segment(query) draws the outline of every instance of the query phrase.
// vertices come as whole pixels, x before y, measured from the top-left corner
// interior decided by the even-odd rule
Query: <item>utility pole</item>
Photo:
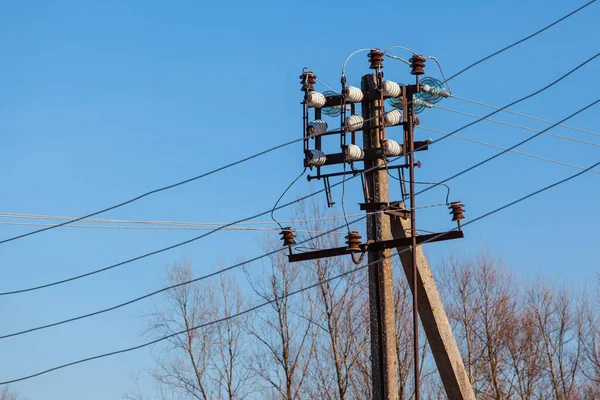
[[[393,271],[391,249],[368,249],[369,270],[369,292],[372,378],[373,399],[398,400],[397,381],[396,334],[394,304]],[[365,152],[375,149],[381,149],[385,126],[382,122],[383,108],[383,98],[374,99],[367,95],[362,104],[362,115],[367,124],[363,129],[363,145]],[[380,211],[382,207],[389,205],[388,178],[386,169],[377,169],[365,174],[367,200],[363,205],[366,211]],[[367,244],[371,241],[378,242],[391,239],[390,217],[381,211],[369,215],[367,219]],[[381,89],[381,77],[374,74],[362,76],[361,89],[364,93],[375,93]],[[384,161],[380,157],[365,161],[365,170],[384,166]],[[373,210],[365,206],[372,206]]]
[[[433,106],[428,101],[436,102],[450,95],[444,91],[442,82],[428,76],[419,82],[419,76],[424,74],[425,58],[414,53],[410,60],[411,74],[415,76],[415,84],[403,85],[383,79],[382,64],[385,53],[373,48],[368,54],[370,66],[376,73],[362,76],[361,87],[346,86],[346,76],[342,73],[342,89],[340,93],[315,91],[316,75],[305,67],[300,78],[304,93],[303,110],[304,167],[316,170],[316,174],[307,176],[308,180],[323,180],[328,206],[334,205],[329,178],[351,175],[362,175],[364,202],[359,205],[367,214],[367,243],[362,243],[358,232],[349,230],[345,247],[323,249],[294,253],[291,248],[295,243],[292,227],[282,229],[283,245],[289,247],[289,262],[300,262],[322,258],[351,255],[354,264],[361,265],[365,253],[368,257],[372,384],[372,400],[398,400],[398,392],[394,284],[391,252],[394,247],[399,250],[404,271],[413,295],[413,336],[415,400],[420,400],[419,337],[419,314],[448,397],[452,400],[475,400],[474,395],[430,270],[420,244],[465,237],[460,228],[460,220],[464,219],[461,202],[450,203],[452,218],[458,225],[458,229],[446,232],[416,235],[415,168],[421,164],[415,161],[415,152],[427,150],[429,141],[414,141],[414,125],[419,123],[416,112]],[[409,169],[410,190],[402,174],[401,182],[402,201],[389,201],[388,172]],[[340,153],[326,154],[322,148],[324,135],[339,135]],[[386,137],[386,127],[403,126],[402,144]],[[328,130],[323,115],[340,117],[340,129]],[[343,171],[323,173],[322,168],[344,164]],[[389,99],[394,110],[384,111],[385,99]],[[362,130],[362,149],[357,141],[356,132]],[[363,170],[354,168],[357,162],[364,162]],[[361,116],[355,113],[358,102],[361,106]],[[405,199],[410,199],[410,210],[405,209]],[[403,164],[392,164],[401,157],[405,158]],[[309,119],[310,109],[314,110],[314,121]],[[347,133],[352,141],[347,143]],[[348,105],[351,115],[347,117]]]

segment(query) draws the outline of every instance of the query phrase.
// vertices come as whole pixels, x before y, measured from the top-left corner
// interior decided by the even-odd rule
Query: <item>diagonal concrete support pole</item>
[[[416,251],[418,275],[418,309],[421,321],[430,346],[447,395],[449,400],[475,400],[475,396],[473,391],[455,340],[430,268],[426,257],[421,246],[417,246]],[[392,215],[390,216],[393,239],[410,237],[410,219]],[[412,282],[413,276],[411,259],[412,255],[410,251],[404,251],[400,256],[403,268],[408,282]],[[397,248],[400,253],[407,248]]]

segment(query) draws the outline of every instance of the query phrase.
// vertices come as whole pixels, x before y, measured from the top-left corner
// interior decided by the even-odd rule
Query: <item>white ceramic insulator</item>
[[[400,96],[401,94],[401,89],[399,85],[400,84],[395,83],[395,82],[387,80],[383,82],[383,92],[384,96],[389,97],[396,98]]]
[[[364,119],[362,116],[358,115],[352,115],[347,118],[345,122],[346,128],[349,131],[355,131],[360,129],[363,127]]]
[[[362,101],[364,97],[363,92],[358,88],[353,86],[349,86],[344,89],[344,95],[346,102],[353,103],[357,103]]]
[[[363,159],[364,157],[364,153],[362,149],[358,146],[353,144],[349,144],[351,145],[346,146],[345,151],[346,160],[351,161],[358,161]]]
[[[432,108],[433,106],[434,105],[430,103],[425,101],[418,98],[414,98],[413,101],[413,105],[416,106],[423,106],[427,108]]]
[[[327,122],[321,119],[316,120],[312,121],[308,124],[308,132],[309,136],[322,134],[326,132],[328,127]]]
[[[402,118],[402,114],[399,110],[395,109],[390,111],[385,114],[385,125],[388,126],[392,126],[399,125],[401,122]]]
[[[384,145],[385,151],[385,155],[388,156],[398,156],[402,154],[402,149],[403,151],[402,145],[400,145],[397,141],[387,139]]]
[[[324,165],[326,161],[326,157],[325,153],[321,151],[316,149],[311,149],[313,150],[309,150],[309,154],[307,156],[307,164],[310,166],[320,166]]]
[[[306,102],[307,100],[307,105],[310,107],[318,108],[322,108],[325,104],[326,100],[325,96],[321,93],[313,91],[307,93]]]
[[[425,92],[435,96],[449,97],[451,95],[450,94],[439,88],[430,86],[430,85],[425,84],[421,84],[421,89]]]

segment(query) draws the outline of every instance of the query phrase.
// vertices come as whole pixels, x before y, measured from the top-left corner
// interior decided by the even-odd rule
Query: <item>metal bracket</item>
[[[298,262],[321,258],[341,256],[350,254],[356,251],[347,250],[348,246],[340,247],[288,255],[289,262]],[[411,245],[412,241],[411,237],[388,240],[366,244],[360,244],[361,251],[364,252],[374,250],[378,250],[389,249],[399,247],[407,247]],[[420,235],[416,237],[418,244],[425,242],[435,242],[463,238],[465,234],[461,231],[451,231],[449,232],[428,234],[424,235]]]

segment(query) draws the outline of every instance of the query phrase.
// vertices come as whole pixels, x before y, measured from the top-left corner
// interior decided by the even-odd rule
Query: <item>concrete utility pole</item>
[[[289,262],[301,262],[325,257],[350,256],[355,264],[360,264],[366,252],[368,256],[372,381],[372,400],[398,400],[398,394],[394,284],[391,251],[394,247],[399,249],[405,274],[413,293],[413,300],[415,400],[419,400],[419,362],[418,321],[420,317],[448,397],[452,400],[474,400],[475,398],[430,270],[420,244],[465,237],[460,227],[464,205],[458,201],[448,204],[459,229],[446,232],[417,235],[415,197],[415,166],[420,166],[420,162],[415,162],[414,152],[427,150],[429,142],[415,142],[413,126],[418,123],[413,107],[431,107],[426,98],[435,101],[449,96],[443,89],[442,83],[432,78],[418,79],[424,72],[426,58],[415,53],[410,60],[411,73],[415,78],[415,85],[403,85],[383,80],[382,65],[384,53],[378,49],[372,49],[368,55],[371,69],[377,72],[362,77],[361,88],[346,85],[346,76],[342,74],[342,93],[332,92],[326,96],[314,90],[316,75],[305,68],[300,78],[305,95],[303,105],[304,167],[316,168],[316,175],[308,175],[307,180],[323,180],[329,207],[333,205],[329,177],[363,174],[364,201],[360,208],[367,212],[367,243],[361,243],[358,231],[348,231],[347,246],[294,253],[291,248],[295,243],[292,227],[282,229],[283,245],[289,247]],[[388,171],[409,169],[410,191],[403,181],[402,202],[390,202],[388,188]],[[326,154],[322,150],[321,135],[340,134],[341,153]],[[328,116],[340,115],[340,130],[327,131],[327,122],[321,119],[321,109]],[[404,135],[402,144],[386,137],[386,127],[403,126]],[[342,172],[323,173],[320,169],[339,164],[345,165]],[[391,105],[403,111],[394,110],[384,113],[385,98],[393,99]],[[363,149],[357,144],[355,132],[363,130]],[[355,103],[361,103],[362,115],[355,115]],[[393,162],[404,155],[405,164],[394,165]],[[355,169],[353,162],[364,162],[364,169]],[[309,122],[309,109],[314,109],[315,120]],[[403,201],[410,198],[410,210],[406,209]],[[345,142],[350,131],[352,143]],[[309,143],[313,138],[315,147],[311,149]],[[345,117],[350,105],[351,117]],[[352,167],[350,171],[345,170],[348,163]]]
[[[394,304],[393,273],[391,250],[377,249],[379,250],[368,250],[368,262],[372,263],[378,260],[383,260],[369,266],[369,289],[372,373],[373,399],[397,400],[398,396],[397,386],[398,382],[397,374],[396,337]],[[364,150],[381,149],[382,145],[380,132],[383,107],[381,100],[374,100],[368,99],[362,103],[362,116],[367,123],[363,131],[363,142]],[[388,180],[387,170],[383,169],[365,173],[366,189],[369,197],[367,203],[374,204],[376,208],[378,204],[389,205]],[[367,241],[372,240],[378,242],[391,239],[390,217],[384,213],[379,212],[370,215],[367,219]],[[375,93],[378,86],[378,78],[374,73],[362,77],[361,88],[364,93]],[[380,157],[365,162],[365,169],[384,166],[384,162]]]
[[[463,361],[457,346],[427,259],[421,246],[417,246],[415,252],[417,267],[418,308],[421,321],[429,343],[436,365],[441,377],[448,399],[465,400],[475,400],[475,396],[468,378]],[[411,226],[411,219],[392,216],[391,225],[394,239],[402,239],[410,236]],[[412,263],[413,253],[406,250],[406,246],[398,249],[405,274],[408,282],[413,282],[413,267]]]

